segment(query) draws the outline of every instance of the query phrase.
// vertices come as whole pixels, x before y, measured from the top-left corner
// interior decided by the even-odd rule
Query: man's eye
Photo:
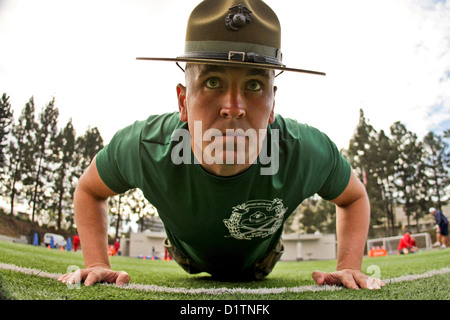
[[[220,88],[220,83],[218,79],[216,78],[211,78],[206,81],[206,85],[207,87],[212,89],[219,88]]]
[[[247,88],[250,90],[256,91],[261,90],[262,87],[261,86],[260,82],[256,80],[250,80],[247,84]]]

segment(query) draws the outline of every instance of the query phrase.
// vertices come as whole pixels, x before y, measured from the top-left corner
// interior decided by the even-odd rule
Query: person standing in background
[[[437,239],[434,245],[432,246],[435,247],[446,248],[446,237],[448,234],[448,220],[442,212],[432,207],[432,208],[429,209],[430,214],[434,216],[436,222],[437,228]]]

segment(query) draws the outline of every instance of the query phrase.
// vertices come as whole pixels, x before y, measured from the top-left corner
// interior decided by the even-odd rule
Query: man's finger
[[[86,270],[87,274],[88,273],[86,277],[84,282],[85,286],[90,286],[98,282],[102,281],[102,271],[100,270],[89,270],[91,271]]]
[[[64,274],[60,276],[57,280],[62,282],[65,283],[66,278],[67,280],[68,274]]]
[[[123,271],[118,271],[117,274],[116,285],[121,286],[129,283],[130,281],[130,277],[127,273]]]
[[[377,283],[376,280],[378,279],[371,277],[370,277],[363,273],[354,273],[353,276],[358,286],[364,289],[378,289],[380,288]]]
[[[323,285],[325,281],[325,277],[324,272],[318,271],[314,271],[312,275],[313,278],[318,285]]]
[[[81,271],[79,270],[74,271],[76,272],[68,273],[63,275],[58,278],[58,281],[60,281],[63,283],[74,284],[78,282],[81,282]]]
[[[338,272],[329,273],[320,271],[315,271],[312,275],[317,284],[322,285],[342,285],[343,283],[341,277]]]
[[[368,278],[366,281],[366,285],[367,289],[381,289],[382,286],[385,286],[385,284],[382,280],[372,277],[368,277]]]
[[[359,287],[356,281],[356,280],[351,272],[346,272],[344,271],[339,273],[340,280],[342,284],[346,287],[350,289],[359,290]]]
[[[379,289],[381,288],[377,281],[377,279],[372,277],[368,277],[365,281],[365,286],[361,286],[364,288],[372,290],[375,289]]]

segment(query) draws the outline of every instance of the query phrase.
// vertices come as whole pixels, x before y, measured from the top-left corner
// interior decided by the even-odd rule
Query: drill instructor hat
[[[232,66],[243,66],[247,67],[306,73],[320,75],[326,75],[322,72],[287,67],[282,63],[281,42],[281,29],[279,20],[271,8],[261,0],[204,0],[193,10],[188,20],[184,54],[175,58],[138,57],[137,60],[165,61]]]

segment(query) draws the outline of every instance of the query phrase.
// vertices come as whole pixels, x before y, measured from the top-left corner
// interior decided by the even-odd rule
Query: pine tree
[[[373,233],[373,226],[377,225],[381,222],[381,218],[385,215],[384,202],[378,179],[378,166],[379,164],[377,158],[378,149],[377,145],[378,133],[365,117],[363,110],[361,108],[360,113],[359,122],[349,143],[349,147],[345,152],[350,163],[356,174],[366,187],[366,189],[370,203],[371,213],[371,220],[369,233]]]
[[[31,183],[35,164],[33,155],[35,151],[35,132],[37,125],[35,121],[35,112],[34,99],[32,96],[24,107],[18,120],[17,124],[13,124],[11,132],[11,140],[9,146],[9,155],[10,153],[8,168],[11,175],[11,181],[8,190],[10,193],[10,214],[13,215],[16,198],[20,200],[23,195],[26,185]],[[19,189],[17,189],[18,183],[19,185]]]
[[[335,233],[336,233],[336,209],[335,205],[331,202],[323,199],[319,199],[318,202],[317,210],[316,214],[320,217],[323,217],[323,220],[321,230],[322,232]]]
[[[450,181],[450,159],[449,144],[444,141],[445,134],[448,134],[448,130],[443,136],[430,132],[425,136],[423,141],[424,145],[425,155],[426,171],[430,188],[430,194],[438,209],[442,211],[442,206],[448,202],[449,198],[445,191],[449,187]]]
[[[395,227],[396,221],[394,213],[394,208],[395,200],[394,196],[395,188],[394,180],[395,168],[394,164],[398,156],[398,152],[393,146],[390,138],[389,138],[382,129],[377,138],[377,151],[373,158],[376,161],[377,165],[374,170],[381,193],[382,197],[382,202],[384,207],[386,218],[388,234],[392,236],[395,234]]]
[[[137,216],[138,228],[141,232],[152,225],[154,220],[150,218],[154,218],[157,214],[157,209],[146,199],[141,190],[135,189],[132,194],[132,198],[134,205],[132,206],[132,210],[133,214]]]
[[[72,167],[75,150],[75,141],[76,137],[75,130],[72,123],[72,119],[70,119],[63,130],[60,131],[56,139],[54,146],[54,155],[56,159],[57,165],[55,172],[55,179],[53,189],[53,193],[55,196],[55,205],[57,212],[57,227],[60,231],[63,218],[63,209],[71,204],[71,194],[70,190],[73,189],[73,183],[70,179],[70,171]]]
[[[422,205],[426,199],[426,195],[424,192],[424,186],[422,182],[424,180],[423,161],[423,147],[416,134],[406,129],[405,125],[399,122],[395,122],[391,127],[391,131],[393,147],[397,149],[398,157],[395,161],[395,188],[398,196],[402,201],[404,212],[407,218],[408,229],[411,223],[409,219],[414,218],[419,229],[418,220],[422,217],[424,211]]]
[[[77,138],[75,146],[76,153],[75,151],[76,157],[75,161],[76,163],[76,167],[73,174],[76,179],[80,177],[84,171],[90,164],[98,152],[104,147],[102,138],[98,128],[94,127],[95,128],[88,128],[84,135]]]
[[[11,109],[11,105],[9,101],[9,96],[6,95],[4,92],[0,100],[0,173],[1,175],[6,164],[5,152],[8,142],[8,136],[10,131],[10,127],[13,122],[13,113]]]
[[[302,226],[302,229],[307,233],[314,233],[317,229],[318,231],[316,224],[316,215],[313,209],[313,204],[311,203],[311,199],[308,199],[302,203],[301,208],[301,217],[299,220]]]
[[[32,195],[32,217],[31,221],[33,222],[37,213],[40,209],[45,209],[46,200],[48,200],[45,194],[44,189],[46,182],[49,182],[49,177],[47,173],[52,171],[50,164],[53,149],[52,144],[55,142],[57,134],[57,126],[59,114],[59,110],[55,105],[55,101],[54,97],[42,111],[39,116],[39,124],[36,133],[37,150],[36,155],[36,170],[34,182],[34,189]]]

